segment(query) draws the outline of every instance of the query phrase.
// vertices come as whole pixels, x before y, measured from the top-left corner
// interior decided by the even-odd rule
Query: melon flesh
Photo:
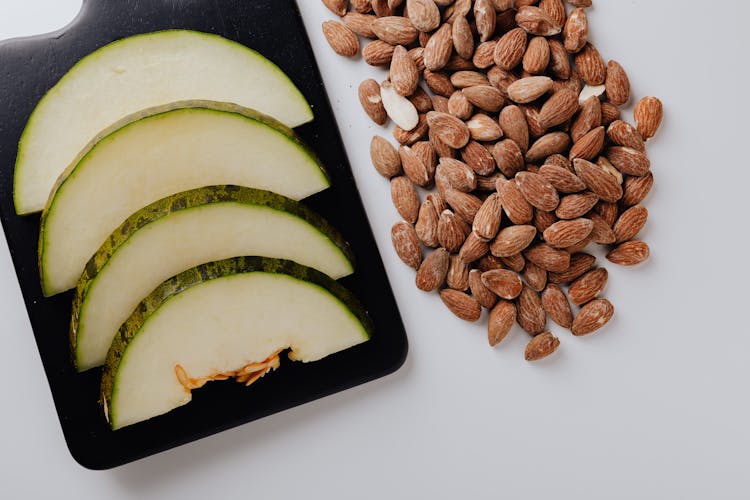
[[[102,393],[105,412],[114,430],[165,413],[191,401],[191,392],[180,380],[177,367],[192,379],[210,378],[223,373],[231,373],[251,363],[260,363],[271,358],[281,349],[290,348],[289,359],[311,362],[366,341],[369,337],[369,329],[352,309],[336,294],[318,284],[282,273],[257,271],[231,275],[206,281],[167,298],[146,314],[135,313],[123,326],[110,351],[102,384]]]
[[[231,196],[237,201],[220,201],[176,210],[149,223],[150,214],[161,215],[160,211],[149,207],[129,218],[128,227],[138,226],[126,240],[112,250],[108,242],[119,239],[118,228],[88,265],[79,285],[74,303],[71,331],[78,370],[83,371],[103,364],[112,340],[118,329],[142,299],[165,280],[199,264],[244,255],[254,255],[287,259],[318,270],[336,279],[352,273],[353,269],[340,236],[324,221],[311,217],[307,220],[293,213],[260,204],[261,198],[266,195],[294,203],[271,193],[245,189],[247,196]],[[212,196],[208,188],[191,191],[184,198],[201,199]],[[161,203],[166,210],[176,200],[168,199]]]
[[[126,116],[144,109],[175,101],[197,99],[229,102],[258,110],[292,127],[311,121],[313,117],[309,104],[288,77],[272,62],[245,46],[215,35],[185,30],[173,30],[133,36],[107,45],[79,61],[42,99],[31,116],[20,142],[14,181],[14,197],[17,214],[27,214],[42,210],[58,177],[97,134]]]
[[[296,200],[326,189],[330,184],[317,159],[289,130],[280,129],[250,110],[230,112],[217,103],[208,103],[206,108],[193,107],[192,103],[164,112],[159,107],[144,118],[139,115],[130,123],[114,131],[98,142],[62,178],[43,215],[40,238],[40,270],[43,292],[48,296],[73,288],[88,261],[112,231],[134,212],[169,195],[205,186],[225,184],[252,187],[271,191]]]

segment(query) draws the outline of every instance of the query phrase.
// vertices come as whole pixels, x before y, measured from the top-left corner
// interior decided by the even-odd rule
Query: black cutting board
[[[75,459],[86,468],[103,469],[114,467],[212,434],[389,374],[401,366],[407,353],[407,341],[401,319],[356,186],[295,0],[85,0],[81,13],[71,25],[54,34],[0,43],[0,216],[43,364],[68,448]],[[315,363],[305,364],[282,361],[282,367],[249,388],[231,381],[213,382],[194,392],[193,402],[166,415],[114,432],[106,425],[98,401],[100,370],[79,374],[73,369],[68,342],[68,330],[72,292],[46,299],[42,296],[36,259],[39,216],[16,216],[12,197],[13,173],[18,141],[30,114],[43,95],[82,57],[111,42],[134,34],[180,28],[217,34],[251,47],[275,62],[293,80],[311,104],[316,120],[297,129],[298,134],[318,153],[332,178],[332,188],[304,201],[339,228],[355,252],[356,273],[340,281],[361,299],[376,326],[371,341]]]

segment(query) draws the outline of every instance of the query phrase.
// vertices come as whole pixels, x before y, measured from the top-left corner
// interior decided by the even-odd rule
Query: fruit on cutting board
[[[101,387],[103,410],[114,430],[165,413],[191,401],[191,390],[213,380],[235,377],[242,382],[251,383],[278,365],[280,351],[290,348],[289,359],[305,362],[314,361],[367,340],[372,329],[367,317],[353,296],[337,282],[317,271],[289,261],[258,257],[240,257],[198,266],[167,281],[142,301],[120,329],[108,353]]]
[[[134,212],[166,196],[203,186],[227,184],[265,189],[297,200],[329,188],[329,180],[317,158],[297,137],[293,131],[269,117],[237,105],[206,101],[187,101],[150,109],[131,116],[109,129],[61,176],[42,216],[39,250],[39,262],[43,293],[49,296],[75,287],[86,263],[112,231]]]
[[[180,100],[201,99],[236,103],[273,117],[292,128],[312,120],[313,114],[305,98],[286,75],[273,63],[258,53],[240,44],[215,35],[185,30],[172,30],[132,36],[112,43],[83,58],[43,97],[31,116],[20,141],[14,176],[14,199],[17,214],[29,214],[43,209],[57,178],[75,159],[77,154],[100,132],[124,117],[144,109]]]
[[[291,260],[318,270],[335,279],[351,274],[353,270],[351,251],[342,236],[324,219],[298,202],[270,192],[235,186],[210,186],[172,195],[136,212],[111,234],[87,265],[77,286],[74,299],[70,335],[76,366],[80,372],[103,364],[110,345],[119,328],[143,298],[169,278],[200,264],[243,255],[255,255]]]

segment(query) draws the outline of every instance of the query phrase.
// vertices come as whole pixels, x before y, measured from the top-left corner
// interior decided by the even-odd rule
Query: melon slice
[[[270,118],[248,109],[225,103],[188,101],[151,109],[129,117],[99,140],[61,177],[42,217],[39,251],[39,260],[43,291],[47,297],[74,287],[85,265],[111,232],[136,211],[158,200],[176,193],[210,185],[239,185],[272,191],[297,200],[326,189],[330,183],[317,158],[289,129]]]
[[[140,110],[180,100],[198,99],[230,102],[254,109],[273,117],[291,128],[313,120],[311,108],[301,93],[283,72],[269,60],[245,46],[215,35],[185,30],[172,30],[133,36],[106,45],[78,62],[42,99],[31,116],[20,141],[14,180],[14,198],[17,214],[27,214],[42,210],[58,177],[88,143],[101,131],[125,117]]]
[[[80,372],[103,364],[112,339],[139,302],[165,280],[199,264],[245,255],[255,255],[287,259],[318,270],[336,279],[351,274],[353,270],[350,250],[341,235],[321,217],[299,203],[271,192],[233,186],[212,186],[181,193],[161,200],[137,212],[112,233],[86,266],[77,287],[74,299],[70,334],[76,365]]]
[[[140,303],[118,332],[108,353],[101,386],[103,410],[114,430],[166,413],[191,401],[191,389],[211,380],[235,377],[246,383],[251,382],[277,366],[279,351],[290,348],[289,358],[296,361],[311,362],[369,340],[371,325],[361,306],[345,288],[322,273],[289,261],[257,257],[240,257],[198,266],[167,281]]]

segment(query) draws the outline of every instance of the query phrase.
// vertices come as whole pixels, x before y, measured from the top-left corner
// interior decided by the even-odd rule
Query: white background
[[[392,376],[109,472],[90,472],[75,464],[65,446],[4,239],[0,239],[0,378],[4,382],[0,416],[0,498],[161,499],[224,498],[402,498],[725,499],[750,497],[748,475],[750,436],[748,397],[750,338],[745,317],[748,309],[748,154],[747,57],[744,31],[750,10],[748,3],[732,0],[717,5],[675,1],[597,0],[590,14],[593,39],[605,58],[615,58],[628,70],[635,96],[657,95],[665,102],[666,118],[659,136],[648,144],[657,184],[646,204],[652,214],[644,237],[652,246],[653,260],[639,269],[610,268],[610,284],[606,292],[617,308],[616,319],[602,332],[580,340],[560,331],[562,345],[555,357],[534,365],[524,362],[522,353],[527,336],[518,330],[494,351],[486,345],[484,325],[466,325],[445,311],[436,296],[416,291],[412,273],[396,258],[390,247],[390,226],[398,219],[390,203],[388,185],[369,165],[368,144],[376,128],[362,115],[355,88],[366,75],[384,75],[359,61],[350,62],[332,55],[319,30],[320,23],[331,16],[317,0],[299,1],[355,174],[409,332],[411,348],[406,366]],[[43,32],[62,26],[75,16],[80,0],[4,0],[0,9],[0,39]]]

